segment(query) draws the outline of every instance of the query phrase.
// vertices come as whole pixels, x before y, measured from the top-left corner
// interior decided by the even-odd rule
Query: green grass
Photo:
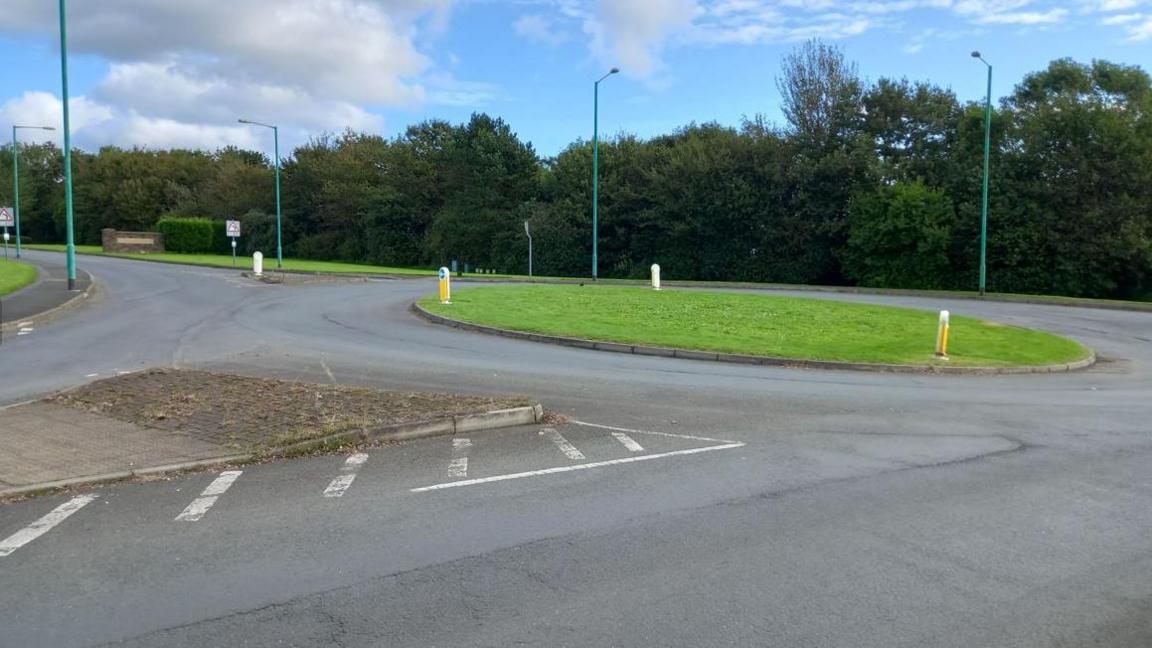
[[[38,274],[37,268],[30,264],[8,260],[0,259],[0,296],[8,295],[36,281]]]
[[[428,269],[392,267],[334,262],[295,259],[285,258],[284,269],[292,271],[343,274],[372,274],[430,276],[435,275],[436,271]],[[101,246],[91,245],[77,245],[76,249],[78,254],[104,256],[156,262],[231,268],[233,261],[231,255],[166,253],[135,254],[131,253],[123,254],[103,253]],[[65,246],[61,244],[36,244],[23,246],[30,249],[59,252],[65,252]],[[236,260],[238,268],[251,269],[251,258],[247,256],[238,256]],[[274,256],[265,256],[265,271],[274,271],[276,262]]]
[[[497,286],[454,291],[452,305],[441,305],[434,294],[420,300],[426,310],[455,319],[521,331],[655,346],[801,359],[915,365],[946,363],[951,366],[1001,366],[1058,364],[1083,359],[1090,351],[1074,341],[1043,332],[964,317],[952,316],[948,362],[933,358],[938,313],[919,310],[812,299],[746,294],[668,290],[660,291],[628,287],[539,285],[535,286]]]

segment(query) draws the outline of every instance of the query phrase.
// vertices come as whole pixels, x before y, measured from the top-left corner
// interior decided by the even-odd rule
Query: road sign
[[[227,237],[241,237],[241,225],[240,221],[234,220],[228,220],[226,223]]]
[[[12,207],[0,207],[0,227],[13,227],[15,222],[14,210]]]

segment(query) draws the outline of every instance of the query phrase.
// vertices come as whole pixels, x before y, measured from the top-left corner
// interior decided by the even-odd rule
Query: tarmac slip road
[[[783,516],[769,502],[786,502],[785,512],[826,490],[854,489],[866,479],[985,461],[1004,461],[1023,450],[1017,442],[993,436],[913,436],[814,433],[765,443],[575,422],[422,440],[290,462],[237,467],[144,484],[128,484],[8,505],[0,529],[0,568],[11,585],[0,594],[0,625],[6,629],[2,645],[220,645],[244,638],[242,645],[504,645],[519,642],[553,645],[559,637],[572,636],[572,644],[647,645],[658,625],[665,645],[701,645],[720,626],[729,627],[730,645],[746,645],[762,635],[767,618],[751,621],[747,603],[683,624],[684,609],[731,599],[750,587],[766,587],[785,599],[805,580],[791,562],[813,538],[811,515]],[[874,555],[878,538],[837,535],[817,543],[823,552],[842,541]],[[752,548],[779,552],[784,561],[753,559],[740,568],[728,561]],[[528,625],[483,622],[512,611]],[[569,628],[564,609],[576,605],[581,623]],[[629,614],[645,620],[643,633],[629,622]],[[928,565],[948,560],[943,556],[923,556]],[[833,534],[835,519],[818,525]],[[843,520],[859,525],[859,513]],[[785,550],[799,535],[808,539]],[[896,571],[908,579],[908,564]]]
[[[407,304],[434,286],[425,281],[309,286],[243,286],[232,273],[93,258],[88,267],[105,287],[98,302],[9,343],[1,353],[0,401],[84,382],[87,376],[157,364],[240,371],[257,375],[478,393],[529,393],[578,423],[424,440],[350,453],[206,472],[159,482],[119,485],[0,506],[0,646],[188,646],[211,645],[282,646],[700,646],[1152,646],[1152,455],[1146,314],[971,302],[951,310],[1071,334],[1110,360],[1092,371],[1064,375],[979,378],[794,371],[600,353],[471,334],[426,324],[408,314]],[[936,308],[940,301],[876,297],[874,301]]]

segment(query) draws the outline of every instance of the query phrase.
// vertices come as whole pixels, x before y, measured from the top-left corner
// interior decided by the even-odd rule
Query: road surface
[[[150,365],[192,367],[307,380],[474,393],[524,393],[575,421],[371,448],[358,455],[331,455],[108,487],[0,505],[0,646],[590,646],[1152,646],[1152,314],[904,297],[822,296],[937,309],[1041,328],[1074,337],[1094,348],[1105,360],[1090,371],[1059,375],[954,377],[789,370],[595,352],[473,334],[428,324],[409,313],[408,304],[436,287],[429,279],[314,285],[253,285],[232,272],[81,256],[103,288],[92,304],[0,346],[0,404]]]

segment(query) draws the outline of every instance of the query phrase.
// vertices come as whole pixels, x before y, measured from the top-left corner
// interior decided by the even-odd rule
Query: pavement
[[[67,480],[76,480],[129,472],[150,467],[186,463],[231,455],[235,452],[222,445],[208,442],[183,433],[161,431],[50,403],[35,402],[0,409],[0,495],[7,490]]]
[[[570,422],[400,443],[354,454],[312,457],[136,484],[122,484],[0,505],[0,645],[503,646],[1150,646],[1152,641],[1152,392],[1152,316],[1146,313],[925,298],[854,295],[805,296],[938,309],[1068,334],[1095,349],[1103,361],[1083,373],[1021,376],[931,376],[795,370],[603,353],[469,333],[428,324],[409,313],[410,302],[435,288],[433,279],[322,285],[253,285],[232,272],[86,257],[84,265],[101,278],[103,298],[0,346],[0,403],[12,403],[123,371],[152,366],[192,367],[295,379],[482,394],[529,393]]]
[[[86,271],[77,268],[76,290],[72,291],[67,290],[67,269],[63,255],[42,255],[25,251],[19,261],[34,264],[40,271],[36,282],[4,298],[0,307],[0,325],[29,321],[31,327],[35,327],[35,320],[40,316],[63,306],[89,290],[93,277]]]

